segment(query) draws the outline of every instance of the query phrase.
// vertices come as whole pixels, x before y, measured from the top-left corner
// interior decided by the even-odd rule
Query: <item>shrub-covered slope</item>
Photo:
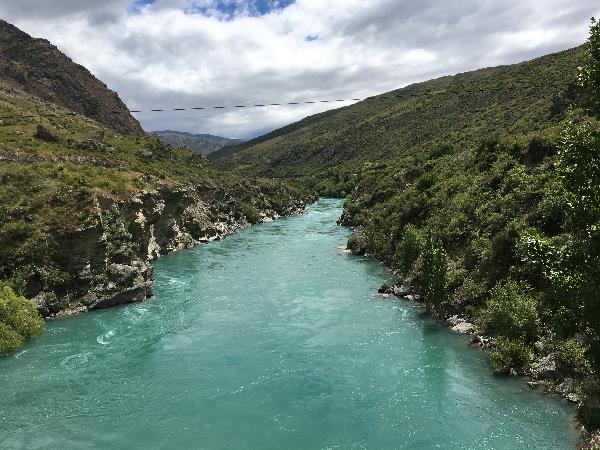
[[[588,45],[517,65],[483,70],[423,83],[320,116],[316,116],[237,147],[224,149],[213,156],[219,166],[285,177],[301,177],[326,194],[348,194],[342,224],[356,226],[348,244],[354,253],[366,253],[388,262],[398,275],[398,285],[383,290],[418,299],[438,318],[474,331],[476,343],[492,346],[491,364],[495,373],[524,373],[533,378],[532,386],[540,386],[579,402],[579,420],[591,431],[600,428],[600,238],[600,45],[600,26],[594,22]]]
[[[564,116],[566,108],[575,95],[574,79],[583,51],[580,47],[519,64],[480,70],[412,85],[347,107],[314,116],[238,146],[227,147],[209,156],[217,166],[230,170],[251,171],[268,176],[285,177],[314,176],[318,179],[327,178],[329,182],[350,177],[362,163],[393,160],[421,155],[426,156],[436,147],[448,143],[461,148],[475,146],[492,135],[502,137],[533,134],[556,126]]]
[[[40,310],[49,315],[73,307],[101,307],[145,297],[150,294],[151,271],[146,261],[169,251],[214,239],[247,225],[250,221],[244,211],[251,215],[254,222],[264,217],[293,212],[302,206],[304,197],[281,182],[264,180],[249,181],[219,172],[205,158],[190,150],[170,148],[154,137],[105,131],[99,123],[0,83],[0,114],[3,118],[0,127],[0,280],[8,281],[17,292],[30,298],[40,294]],[[133,286],[140,288],[126,296],[118,297]],[[50,298],[53,305],[45,305],[44,300]]]

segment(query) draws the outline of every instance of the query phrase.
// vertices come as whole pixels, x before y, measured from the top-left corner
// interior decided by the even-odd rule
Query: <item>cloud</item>
[[[0,3],[0,15],[35,36],[47,38],[118,92],[131,109],[211,106],[364,97],[435,77],[483,67],[516,62],[582,44],[586,37],[590,16],[600,14],[600,8],[587,0],[506,0],[501,3],[484,0],[296,0],[145,0],[141,1],[125,0],[21,0]],[[332,107],[328,104],[246,109],[137,114],[146,130],[175,129],[237,137],[249,137]]]

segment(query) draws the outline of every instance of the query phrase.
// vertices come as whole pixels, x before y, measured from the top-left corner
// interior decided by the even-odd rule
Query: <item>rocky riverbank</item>
[[[208,182],[193,186],[163,186],[154,191],[142,191],[128,200],[120,201],[98,194],[87,226],[55,238],[61,244],[54,259],[62,271],[70,275],[68,282],[58,284],[51,289],[42,290],[34,298],[43,317],[51,317],[72,314],[144,300],[152,296],[154,275],[150,262],[164,254],[224,238],[252,224],[304,212],[306,204],[314,199],[289,191],[282,195],[275,186],[246,181],[227,189]]]
[[[555,351],[561,342],[556,336],[551,336],[535,343],[536,356],[526,368],[510,368],[510,376],[526,376],[530,378],[528,384],[531,389],[541,389],[561,396],[573,403],[579,403],[578,385],[577,380],[581,374],[561,357],[560,352]],[[494,348],[496,344],[495,339],[484,334],[477,325],[475,320],[465,316],[459,309],[452,312],[438,322],[443,325],[451,328],[454,333],[470,336],[470,343],[482,350]],[[393,285],[384,285],[378,291],[380,295],[387,297],[392,296],[412,302],[422,308],[426,308],[423,296],[414,280],[395,273],[399,281]],[[355,256],[363,255],[372,256],[367,253],[365,231],[363,227],[353,227],[353,233],[348,240],[347,251]],[[343,216],[338,221],[338,225],[351,226],[351,219],[345,211]],[[581,342],[584,336],[580,336]]]
[[[525,370],[519,371],[513,367],[510,371],[510,376],[526,376],[530,378],[528,386],[533,389],[541,389],[561,396],[573,403],[578,403],[579,399],[574,381],[570,374],[571,368],[561,363],[559,356],[551,352],[547,353],[543,350],[549,347],[548,343],[538,340],[536,347],[541,355]],[[441,325],[449,327],[454,333],[470,336],[470,343],[481,349],[492,349],[496,346],[494,339],[484,334],[472,320],[455,314],[439,321]],[[401,283],[390,286],[386,284],[379,289],[379,294],[387,297],[392,296],[412,302],[420,307],[425,308],[422,296],[414,290]]]

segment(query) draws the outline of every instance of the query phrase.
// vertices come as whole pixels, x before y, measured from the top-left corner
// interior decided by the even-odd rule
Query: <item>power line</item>
[[[180,111],[202,110],[223,109],[231,109],[254,108],[274,106],[288,106],[327,103],[334,103],[356,101],[362,101],[368,99],[353,98],[351,99],[344,99],[324,100],[308,101],[296,102],[274,103],[254,104],[225,106],[213,106],[199,107],[158,109],[140,110],[130,110],[129,113],[161,112]],[[376,98],[389,98],[385,96],[379,96]]]
[[[461,90],[450,90],[442,88],[438,91],[414,92],[416,93],[403,92],[395,94],[378,95],[362,98],[336,99],[274,103],[235,105],[229,106],[225,105],[215,106],[184,107],[170,108],[160,108],[144,110],[130,110],[129,113],[143,113],[160,112],[212,110],[219,109],[233,109],[256,108],[275,106],[296,106],[301,105],[335,103],[393,99],[398,100],[406,100],[410,98],[421,97],[427,97],[435,95],[450,94],[468,94],[488,92],[510,92],[510,89],[503,87],[496,88]],[[520,90],[533,89],[542,87],[546,89],[559,89],[564,86],[531,85],[512,90]]]
[[[519,86],[515,89],[504,87],[481,89],[457,90],[449,90],[442,87],[438,90],[423,91],[410,93],[405,91],[394,94],[377,95],[363,98],[335,99],[304,101],[293,102],[271,103],[244,104],[228,106],[227,105],[213,106],[184,107],[170,108],[158,108],[143,110],[129,110],[130,113],[146,113],[196,111],[203,111],[227,109],[238,109],[270,107],[291,106],[351,102],[392,99],[397,100],[407,100],[411,98],[420,98],[446,94],[463,95],[488,92],[504,92],[529,90],[542,87],[549,91],[552,89],[557,89],[562,90],[564,86],[529,85],[524,87]],[[51,114],[40,114],[37,116],[32,115],[18,116],[22,118],[53,117],[60,117],[59,115]],[[16,118],[15,116],[0,116],[0,119],[11,119]],[[73,116],[83,114],[73,112],[69,112],[65,114]]]

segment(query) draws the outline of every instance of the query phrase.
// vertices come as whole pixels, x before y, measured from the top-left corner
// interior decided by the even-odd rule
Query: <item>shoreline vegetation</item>
[[[524,375],[531,378],[529,386],[560,395],[578,404],[577,417],[588,440],[585,449],[599,449],[600,407],[600,285],[600,179],[598,170],[600,159],[600,24],[593,19],[587,50],[578,78],[578,93],[554,139],[533,138],[526,144],[496,140],[487,141],[472,152],[458,152],[450,146],[409,170],[420,173],[409,182],[405,171],[384,165],[378,171],[364,171],[360,175],[361,180],[346,201],[340,224],[356,227],[348,240],[348,249],[354,254],[372,256],[385,262],[393,269],[398,281],[394,286],[382,286],[379,292],[421,302],[430,314],[457,332],[473,335],[473,343],[491,350],[490,361],[493,372],[499,375]],[[404,180],[402,189],[393,188],[397,180]]]
[[[139,125],[123,108],[115,93],[102,92],[123,111],[119,121],[113,123],[87,103],[101,87],[88,71],[71,71],[72,62],[45,41],[33,39],[0,21],[0,43],[19,44],[20,61],[0,60],[0,206],[0,356],[43,332],[43,318],[142,301],[152,296],[153,269],[149,263],[163,254],[219,239],[255,223],[301,212],[318,195],[346,198],[340,225],[355,227],[347,246],[354,255],[369,255],[391,266],[399,282],[381,288],[380,293],[406,298],[422,304],[430,314],[460,333],[472,335],[476,345],[491,349],[491,368],[497,375],[525,375],[531,378],[530,386],[558,394],[578,404],[577,419],[587,431],[585,449],[600,450],[600,77],[600,24],[593,19],[587,46],[517,65],[446,77],[399,90],[394,98],[375,103],[367,101],[312,117],[257,139],[212,153],[209,160],[186,148],[174,148],[138,131]],[[35,76],[41,68],[62,81],[75,72],[86,95],[71,91],[58,93],[69,98],[59,106],[46,100],[57,93],[35,91]],[[45,64],[52,57],[57,65]]]

